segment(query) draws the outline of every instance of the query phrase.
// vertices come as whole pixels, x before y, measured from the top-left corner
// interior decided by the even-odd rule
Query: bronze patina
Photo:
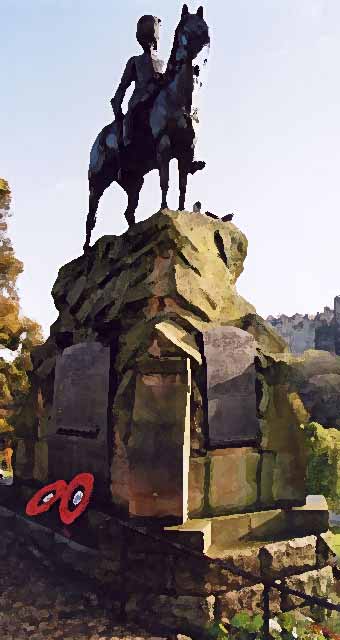
[[[184,210],[188,174],[192,174],[206,166],[203,161],[194,161],[195,136],[194,123],[196,116],[192,101],[194,85],[198,80],[200,66],[192,63],[210,41],[208,27],[204,19],[202,6],[192,15],[184,4],[179,24],[176,29],[171,53],[165,72],[162,74],[162,63],[157,56],[160,18],[149,15],[144,16],[138,21],[136,37],[143,49],[143,54],[129,59],[118,88],[111,102],[116,119],[106,126],[98,135],[91,150],[89,172],[89,208],[86,224],[86,237],[84,251],[89,247],[92,231],[95,225],[99,201],[106,188],[116,181],[126,192],[128,199],[125,217],[130,227],[135,223],[135,213],[145,175],[153,169],[158,169],[162,196],[161,209],[167,208],[167,196],[169,184],[169,166],[171,159],[177,159],[179,175],[179,210]],[[127,114],[123,116],[122,103],[127,89],[134,81],[135,87],[129,102]]]

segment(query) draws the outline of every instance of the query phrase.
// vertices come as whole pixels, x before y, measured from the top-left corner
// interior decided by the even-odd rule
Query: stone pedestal
[[[300,424],[304,421],[299,406],[303,404],[297,389],[289,384],[283,343],[256,313],[254,308],[237,293],[235,283],[242,270],[247,248],[246,238],[233,224],[186,212],[163,211],[132,227],[120,237],[104,236],[84,254],[61,268],[52,292],[59,316],[51,328],[50,337],[34,358],[34,379],[41,392],[44,416],[37,420],[41,433],[33,453],[33,476],[44,483],[48,456],[48,478],[68,480],[81,471],[94,473],[97,495],[103,495],[108,509],[114,505],[128,517],[159,519],[171,518],[182,524],[188,518],[210,517],[303,505],[305,497],[305,462]]]

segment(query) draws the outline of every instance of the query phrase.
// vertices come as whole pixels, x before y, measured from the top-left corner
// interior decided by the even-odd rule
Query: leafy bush
[[[252,616],[245,612],[238,612],[231,620],[229,625],[225,625],[221,623],[214,623],[209,630],[211,638],[215,640],[264,640],[263,623],[263,616],[258,614]],[[325,638],[332,637],[324,634],[313,622],[307,619],[296,619],[295,615],[291,613],[283,613],[270,620],[270,633],[272,638],[276,640],[325,640]]]
[[[300,427],[304,430],[307,453],[307,490],[309,494],[324,495],[328,501],[329,506],[334,510],[340,510],[340,431],[333,428],[326,429],[316,422],[312,422]]]

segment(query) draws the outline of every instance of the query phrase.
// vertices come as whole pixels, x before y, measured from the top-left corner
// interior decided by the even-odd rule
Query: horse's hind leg
[[[185,202],[187,185],[187,181],[189,169],[189,165],[184,157],[178,159],[179,183],[179,205],[178,209],[182,212],[185,208]]]
[[[128,204],[124,214],[130,228],[135,222],[135,212],[137,208],[139,200],[139,195],[142,188],[145,179],[141,176],[138,177],[130,175],[128,181],[122,185],[127,194],[128,198]]]
[[[84,252],[89,248],[91,239],[91,235],[96,223],[96,214],[98,207],[99,202],[102,192],[98,192],[93,188],[91,187],[89,197],[89,209],[86,222],[86,239],[85,243],[83,247]]]

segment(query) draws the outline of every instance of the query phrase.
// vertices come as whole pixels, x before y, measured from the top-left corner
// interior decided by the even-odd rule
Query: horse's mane
[[[173,43],[172,48],[166,69],[164,73],[164,78],[166,83],[171,81],[175,73],[176,67],[176,53],[178,46],[178,34],[183,24],[184,20],[182,17],[177,26],[175,31]]]

